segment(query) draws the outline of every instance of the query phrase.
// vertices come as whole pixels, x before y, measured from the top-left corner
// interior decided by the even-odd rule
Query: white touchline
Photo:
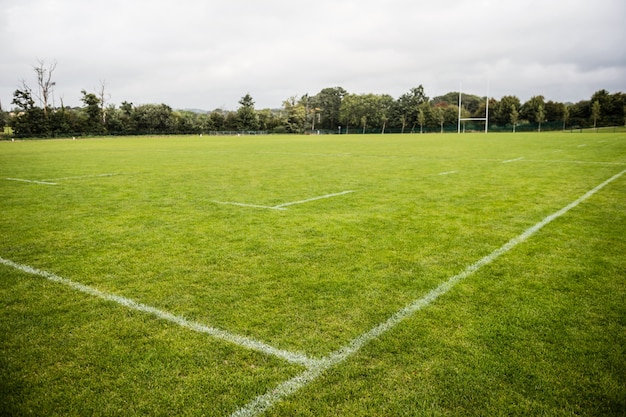
[[[518,157],[520,158],[513,159],[502,161],[502,163],[509,163],[519,161],[524,159],[524,157]]]
[[[168,321],[197,332],[207,334],[216,338],[256,351],[283,359],[289,362],[312,368],[318,366],[319,360],[308,357],[301,353],[281,350],[256,340],[204,325],[156,308],[140,303],[128,298],[104,292],[97,289],[54,274],[8,260],[0,257],[0,263],[29,274],[36,275],[57,283],[63,284],[77,291],[119,304],[128,308],[153,315],[161,319]]]
[[[57,183],[45,181],[40,181],[23,179],[13,178],[4,178],[7,180],[23,182],[39,184],[50,185],[58,185]]]
[[[442,172],[437,175],[448,175],[458,173],[458,171],[448,171],[446,172]]]
[[[303,388],[316,379],[324,372],[338,365],[356,353],[367,344],[392,329],[402,321],[427,306],[446,293],[461,281],[526,240],[552,221],[563,215],[583,202],[610,183],[623,175],[626,171],[624,170],[599,185],[568,205],[545,218],[488,255],[469,266],[463,271],[444,282],[421,298],[415,300],[394,314],[390,318],[354,339],[349,343],[321,360],[315,365],[296,376],[283,382],[266,393],[257,397],[246,405],[233,413],[230,417],[250,417],[259,415],[283,399]]]

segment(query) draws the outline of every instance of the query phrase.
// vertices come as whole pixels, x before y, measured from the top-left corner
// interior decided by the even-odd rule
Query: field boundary
[[[546,217],[483,258],[470,265],[460,273],[453,276],[422,297],[415,300],[396,312],[386,320],[352,340],[348,344],[325,357],[314,366],[294,377],[283,382],[274,388],[256,398],[243,407],[234,412],[230,417],[252,417],[260,415],[283,399],[295,393],[308,385],[330,369],[340,364],[358,352],[366,345],[394,328],[400,323],[422,309],[428,306],[463,280],[527,240],[544,227],[556,219],[562,216],[626,173],[624,170],[605,181],[563,208]]]
[[[45,278],[53,282],[65,285],[75,290],[107,301],[111,301],[130,309],[153,315],[160,319],[168,321],[188,329],[201,333],[207,334],[217,339],[223,340],[245,348],[280,358],[284,360],[310,368],[318,365],[319,360],[308,357],[301,353],[278,349],[257,340],[205,325],[165,311],[140,303],[128,298],[102,291],[90,286],[82,284],[46,271],[41,270],[0,257],[0,264],[10,267],[29,274]]]

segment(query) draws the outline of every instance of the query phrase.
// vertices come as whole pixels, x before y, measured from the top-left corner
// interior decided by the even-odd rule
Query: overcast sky
[[[517,95],[523,102],[535,95],[544,95],[547,100],[575,102],[589,98],[598,89],[626,92],[626,0],[319,0],[315,1],[283,0],[0,0],[0,101],[4,109],[11,108],[12,95],[23,79],[34,90],[37,84],[33,68],[38,59],[58,63],[53,75],[55,104],[80,105],[81,89],[94,93],[103,81],[110,103],[118,105],[124,100],[137,104],[164,103],[174,108],[237,109],[240,97],[250,92],[258,108],[278,108],[287,97],[318,93],[322,88],[340,86],[352,93],[390,94],[395,98],[421,84],[429,97],[460,90],[483,96]]]

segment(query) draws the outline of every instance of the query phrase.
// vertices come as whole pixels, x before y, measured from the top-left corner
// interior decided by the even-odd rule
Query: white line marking
[[[310,358],[300,353],[281,350],[256,340],[204,325],[156,308],[140,303],[128,298],[104,292],[97,289],[54,274],[8,260],[0,257],[0,263],[26,273],[39,276],[54,282],[62,284],[80,292],[113,302],[131,309],[150,314],[164,320],[168,321],[197,332],[207,334],[216,338],[256,351],[281,358],[289,362],[312,368],[318,366],[319,360]]]
[[[286,203],[279,205],[272,207],[276,209],[281,209],[285,207],[293,205],[302,204],[318,200],[323,199],[339,196],[355,192],[354,190],[348,190],[342,192],[324,195],[322,196],[311,198],[304,200],[297,201]]]
[[[458,171],[449,171],[447,172],[442,172],[437,175],[448,175],[458,173]]]
[[[39,184],[50,185],[58,185],[57,183],[46,181],[29,180],[25,179],[11,178],[4,178],[7,180],[23,182]]]
[[[269,206],[243,203],[233,202],[213,201],[214,203],[228,205],[233,205],[245,207],[257,208],[275,210],[288,210],[284,208],[292,205],[302,204],[314,201],[333,197],[347,194],[355,192],[355,190],[348,190],[342,192],[324,195],[303,200],[285,203],[274,206]]]
[[[524,159],[524,157],[518,157],[520,158],[513,159],[502,161],[502,163],[509,163],[519,161]]]
[[[588,145],[584,144],[582,144],[580,145],[576,146],[580,148],[582,147],[586,147]]]
[[[228,205],[232,205],[244,207],[258,208],[276,210],[287,210],[284,208],[279,208],[272,206],[268,206],[252,204],[233,202],[213,201],[214,203],[219,204]]]
[[[365,345],[391,330],[401,322],[418,311],[426,307],[450,290],[461,281],[531,237],[545,226],[586,200],[610,183],[623,175],[626,169],[591,190],[573,202],[542,220],[488,255],[469,266],[463,271],[444,282],[421,298],[415,300],[394,314],[390,318],[354,339],[345,346],[332,353],[302,373],[280,384],[266,393],[257,397],[246,405],[233,413],[230,417],[250,417],[257,416],[270,408],[276,403],[300,390],[316,379],[326,371],[340,364],[363,348]]]
[[[273,155],[271,154],[280,155],[285,155],[308,156],[314,156],[335,157],[348,157],[353,155],[350,153],[339,153],[335,154],[319,153],[308,153],[286,152],[257,152],[257,154],[268,154]]]
[[[121,174],[115,173],[109,173],[105,174],[86,175],[82,176],[73,176],[57,178],[46,179],[40,180],[43,181],[55,181],[71,179],[83,179],[87,178],[106,177],[119,175]]]
[[[626,162],[617,162],[595,161],[591,161],[569,160],[533,160],[525,159],[525,162],[540,163],[567,163],[578,164],[601,165],[613,165],[620,166],[626,165]]]

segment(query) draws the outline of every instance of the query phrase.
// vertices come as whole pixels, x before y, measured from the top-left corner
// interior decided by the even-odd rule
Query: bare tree
[[[38,59],[38,66],[33,66],[35,73],[36,71],[38,86],[38,98],[43,108],[44,114],[47,118],[47,112],[49,103],[54,87],[56,83],[52,81],[52,74],[56,68],[57,62],[55,61],[46,67],[45,61]]]
[[[106,109],[105,107],[107,99],[111,96],[105,93],[106,80],[100,80],[100,90],[98,93],[101,107],[102,123],[104,126],[106,123]]]

